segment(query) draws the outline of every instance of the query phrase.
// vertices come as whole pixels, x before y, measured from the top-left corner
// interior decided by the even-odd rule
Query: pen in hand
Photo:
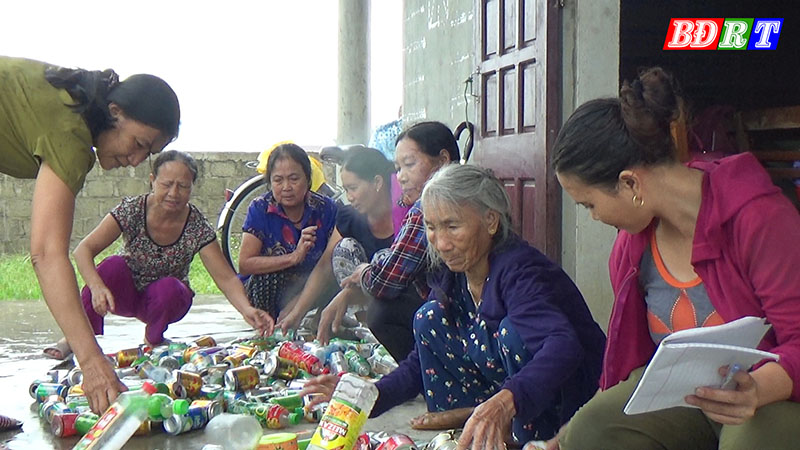
[[[719,387],[719,389],[728,390],[733,390],[738,386],[737,382],[733,379],[734,375],[743,368],[738,364],[734,364],[729,366],[728,373],[727,373]]]

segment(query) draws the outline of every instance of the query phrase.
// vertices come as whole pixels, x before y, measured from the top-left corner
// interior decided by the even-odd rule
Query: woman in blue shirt
[[[280,310],[290,302],[301,290],[306,280],[323,253],[333,230],[336,218],[336,206],[333,200],[311,191],[311,163],[306,153],[298,144],[286,143],[280,145],[272,151],[268,159],[266,176],[271,190],[251,203],[243,227],[243,232],[239,261],[240,274],[250,277],[246,281],[248,295],[253,306],[266,311],[273,317],[278,317]]]

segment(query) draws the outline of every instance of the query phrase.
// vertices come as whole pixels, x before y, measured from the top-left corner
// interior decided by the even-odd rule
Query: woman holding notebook
[[[751,153],[739,154],[713,162],[678,162],[671,133],[671,124],[685,114],[676,81],[659,67],[646,70],[631,84],[625,83],[618,98],[597,99],[580,106],[565,123],[555,144],[553,164],[562,187],[577,203],[586,207],[595,219],[620,229],[610,257],[610,276],[616,299],[611,317],[600,392],[576,414],[555,440],[549,442],[549,449],[711,449],[796,448],[796,439],[786,442],[800,425],[800,306],[800,280],[795,271],[800,265],[800,217]],[[779,362],[763,362],[731,376],[737,387],[729,390],[700,386],[684,400],[688,406],[626,416],[622,410],[662,338],[681,329],[726,323],[745,316],[765,317],[773,327],[758,347],[780,355]],[[722,366],[719,377],[727,375],[728,367]]]

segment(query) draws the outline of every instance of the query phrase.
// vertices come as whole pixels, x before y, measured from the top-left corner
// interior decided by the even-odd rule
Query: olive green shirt
[[[70,110],[68,105],[75,103],[65,90],[53,87],[44,77],[45,63],[25,59],[0,56],[0,172],[19,178],[36,178],[41,164],[44,160],[62,181],[76,194],[82,188],[85,178],[95,161],[91,134],[83,118]]]

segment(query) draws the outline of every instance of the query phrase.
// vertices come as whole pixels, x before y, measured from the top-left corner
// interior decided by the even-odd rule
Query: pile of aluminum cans
[[[210,419],[223,412],[253,415],[265,428],[278,429],[303,421],[318,422],[326,406],[325,402],[310,408],[306,406],[310,399],[297,395],[308,378],[325,373],[339,374],[348,372],[367,377],[379,377],[392,371],[398,365],[380,344],[373,341],[332,340],[326,347],[314,341],[289,339],[278,332],[270,337],[249,337],[221,345],[210,335],[183,342],[174,342],[154,347],[140,346],[121,350],[107,357],[114,362],[117,375],[129,390],[139,389],[146,380],[156,387],[157,393],[151,396],[148,411],[149,419],[144,422],[137,433],[144,434],[160,429],[169,434],[176,435],[203,428]],[[56,436],[63,437],[83,434],[97,422],[98,416],[92,413],[81,388],[82,374],[79,367],[68,370],[55,370],[48,372],[47,377],[33,382],[30,387],[30,395],[38,402],[39,414]]]

